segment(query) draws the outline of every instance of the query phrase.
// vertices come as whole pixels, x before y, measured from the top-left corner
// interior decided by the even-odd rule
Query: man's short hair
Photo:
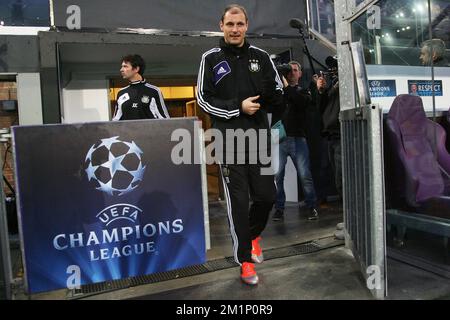
[[[135,68],[139,67],[139,71],[138,73],[142,76],[143,76],[145,69],[145,62],[143,58],[139,55],[135,54],[130,54],[128,55],[127,55],[122,58],[122,62],[128,62],[134,68]]]
[[[293,60],[289,62],[290,65],[294,65],[293,64],[297,65],[300,71],[302,71],[302,67],[300,63],[297,61]]]
[[[225,8],[221,18],[221,21],[224,22],[225,13],[230,12],[233,14],[235,14],[241,12],[245,15],[246,22],[248,22],[248,17],[246,9],[242,6],[237,4],[230,4]]]
[[[432,59],[432,55],[435,54],[437,59],[441,58],[445,56],[445,44],[443,40],[439,39],[431,39],[424,41],[422,44],[422,48],[427,48],[427,49],[431,56]]]

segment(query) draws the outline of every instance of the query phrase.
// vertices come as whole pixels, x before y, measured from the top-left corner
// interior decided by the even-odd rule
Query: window
[[[428,1],[424,0],[411,1],[407,0],[390,1],[383,0],[378,2],[374,8],[378,10],[368,10],[366,14],[361,15],[352,25],[353,35],[353,41],[357,41],[361,39],[367,51],[366,54],[368,64],[419,66],[425,64],[420,58],[422,45],[425,41],[430,39],[429,25],[431,20],[432,34],[431,38],[442,40],[447,49],[443,54],[443,59],[447,60],[450,46],[450,20],[449,16],[450,12],[450,1],[431,1],[431,16],[429,16]]]
[[[322,34],[324,36],[329,40],[334,43],[336,42],[335,21],[334,0],[308,0],[309,10],[309,16],[311,23],[311,28]]]
[[[41,27],[50,26],[50,15],[49,0],[2,0],[0,4],[0,26],[26,26]]]

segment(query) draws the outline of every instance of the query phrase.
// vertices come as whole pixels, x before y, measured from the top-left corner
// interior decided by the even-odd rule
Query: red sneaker
[[[241,267],[241,280],[245,283],[249,285],[254,285],[258,284],[259,279],[254,268],[254,264],[252,263],[244,262]]]
[[[259,242],[261,239],[261,237],[258,237],[253,240],[252,241],[252,247],[251,256],[252,260],[256,263],[262,263],[264,260],[264,258],[261,247],[259,243]]]

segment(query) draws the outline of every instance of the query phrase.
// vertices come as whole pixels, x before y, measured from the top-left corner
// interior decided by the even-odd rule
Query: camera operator
[[[323,71],[320,76],[315,75],[316,86],[318,95],[317,101],[322,115],[322,134],[328,139],[328,152],[329,160],[332,166],[334,175],[336,188],[340,196],[342,196],[342,182],[340,130],[339,114],[340,110],[339,91],[339,80],[337,70],[337,58],[329,56],[326,60],[326,63],[328,67],[328,72],[323,73]]]
[[[273,216],[273,221],[283,220],[284,214],[285,197],[284,186],[285,165],[286,165],[288,155],[293,162],[302,185],[305,198],[306,205],[309,209],[309,220],[316,220],[318,217],[318,212],[316,206],[316,194],[310,168],[309,151],[306,139],[306,126],[305,122],[306,116],[306,109],[310,106],[312,101],[310,93],[299,86],[299,80],[302,74],[301,65],[295,61],[290,61],[289,66],[283,65],[277,67],[278,71],[287,79],[288,85],[284,90],[284,97],[288,108],[283,112],[273,113],[272,123],[275,123],[281,119],[286,131],[287,137],[280,142],[279,151],[279,169],[276,177],[277,193],[275,207],[276,210]]]
[[[336,189],[340,197],[342,197],[342,172],[341,149],[341,142],[339,117],[340,107],[338,70],[337,59],[330,56],[325,60],[328,67],[328,72],[321,72],[321,76],[315,75],[314,79],[317,91],[313,93],[317,95],[316,100],[322,115],[322,135],[327,138],[327,143],[328,155],[333,171]]]

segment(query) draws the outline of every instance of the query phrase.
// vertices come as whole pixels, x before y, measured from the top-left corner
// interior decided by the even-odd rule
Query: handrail
[[[335,54],[337,51],[337,49],[336,44],[333,43],[319,32],[313,29],[309,28],[309,33],[323,44],[328,48],[332,50]]]

